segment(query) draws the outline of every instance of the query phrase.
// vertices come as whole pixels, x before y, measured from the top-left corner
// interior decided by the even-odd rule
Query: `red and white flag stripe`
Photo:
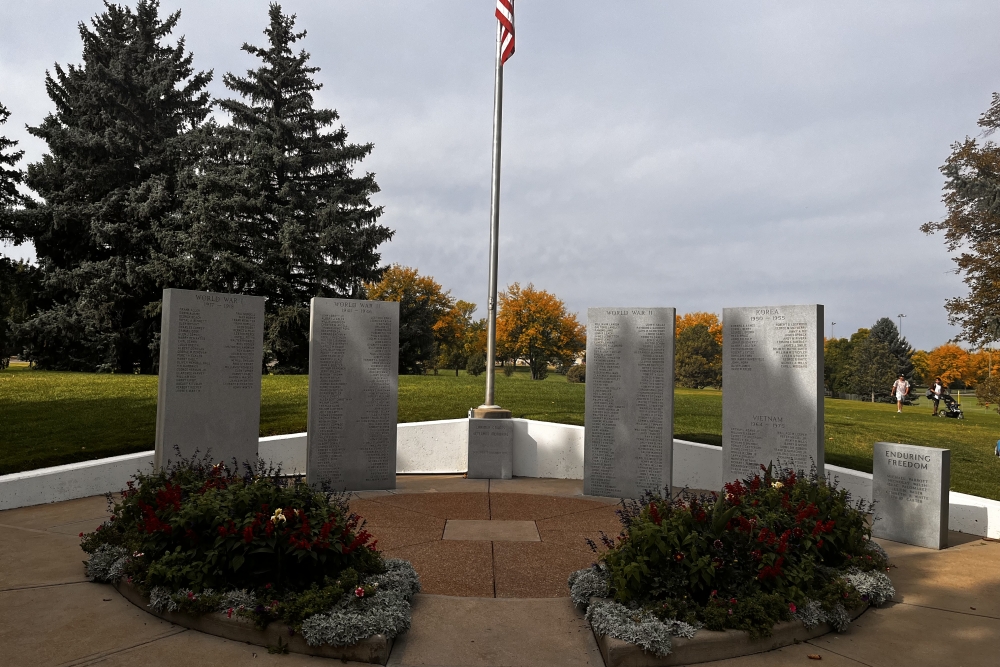
[[[514,0],[497,0],[495,15],[499,22],[501,29],[501,34],[500,38],[501,44],[501,64],[504,64],[511,55],[513,55],[515,49],[514,20]]]

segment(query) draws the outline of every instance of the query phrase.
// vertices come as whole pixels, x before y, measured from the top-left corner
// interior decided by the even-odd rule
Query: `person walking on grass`
[[[945,388],[940,377],[934,379],[934,381],[930,389],[930,393],[932,394],[933,406],[932,415],[937,416],[938,414],[939,402],[945,390]]]
[[[902,373],[894,383],[891,390],[891,394],[894,394],[897,400],[897,412],[902,413],[902,403],[909,391],[910,386]]]

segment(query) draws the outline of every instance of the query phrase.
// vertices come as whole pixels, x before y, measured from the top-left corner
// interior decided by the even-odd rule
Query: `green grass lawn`
[[[0,474],[151,449],[154,441],[156,377],[31,371],[21,365],[0,372]],[[993,448],[1000,435],[1000,416],[975,405],[975,400],[965,400],[966,419],[961,421],[931,417],[928,405],[912,406],[897,416],[894,405],[826,400],[826,459],[830,464],[871,472],[873,443],[880,440],[952,449],[952,486],[955,490],[1000,500],[1000,458],[993,457]],[[456,377],[448,372],[437,376],[400,376],[398,421],[406,422],[465,417],[469,408],[481,404],[484,397],[485,378],[463,374]],[[585,385],[568,383],[563,376],[553,375],[541,382],[532,381],[524,371],[509,377],[497,374],[496,402],[512,410],[514,416],[583,426]],[[262,384],[261,436],[305,431],[306,424],[307,376],[264,376]],[[675,394],[675,438],[721,445],[721,391],[678,389]]]

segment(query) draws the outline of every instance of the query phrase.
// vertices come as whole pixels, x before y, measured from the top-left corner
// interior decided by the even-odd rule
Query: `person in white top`
[[[938,412],[939,402],[944,391],[944,386],[940,377],[937,377],[934,381],[930,389],[933,396],[933,408],[932,415],[937,416]]]
[[[908,393],[910,386],[902,373],[894,383],[891,390],[891,394],[894,394],[897,399],[897,412],[902,413],[902,402]]]

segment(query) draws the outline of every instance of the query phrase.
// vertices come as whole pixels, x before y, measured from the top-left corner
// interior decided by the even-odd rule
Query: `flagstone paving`
[[[400,476],[395,492],[360,492],[351,499],[388,555],[411,559],[421,576],[424,592],[414,599],[412,628],[395,642],[389,663],[397,667],[436,666],[603,665],[592,634],[581,612],[566,598],[566,574],[594,560],[584,539],[617,530],[614,502],[583,496],[579,480],[467,480],[457,476]],[[110,586],[85,581],[78,535],[104,521],[106,502],[100,497],[0,512],[0,666],[165,665],[313,665],[346,663],[299,655],[269,655],[265,649],[186,630],[152,616],[127,602]],[[855,667],[991,666],[1000,665],[1000,543],[951,532],[949,548],[939,552],[882,541],[896,566],[891,575],[897,588],[896,600],[882,608],[869,610],[844,634],[832,634],[764,654],[711,663],[710,667],[737,667],[813,665],[808,655],[821,655],[824,665]],[[442,540],[448,519],[480,521],[529,521],[535,523],[540,541]]]

